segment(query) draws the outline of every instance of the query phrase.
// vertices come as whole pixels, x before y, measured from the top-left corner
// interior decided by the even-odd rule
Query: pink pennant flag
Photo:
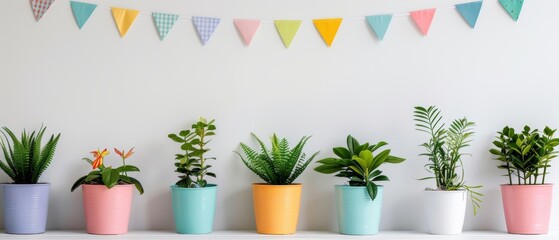
[[[248,46],[250,45],[251,41],[254,36],[260,25],[260,20],[242,19],[234,19],[234,23],[237,29],[241,35],[247,47]]]
[[[49,8],[51,5],[55,0],[31,0],[31,4],[32,8],[36,21],[39,21]]]
[[[427,35],[434,16],[435,14],[436,9],[424,9],[426,10],[422,10],[410,12],[410,15],[416,24],[423,35],[425,36]]]

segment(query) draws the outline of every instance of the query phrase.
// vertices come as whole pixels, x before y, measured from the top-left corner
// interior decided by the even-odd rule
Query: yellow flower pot
[[[257,232],[261,234],[292,234],[296,232],[297,225],[300,206],[302,184],[280,185],[258,184],[253,184],[253,192],[254,208]]]

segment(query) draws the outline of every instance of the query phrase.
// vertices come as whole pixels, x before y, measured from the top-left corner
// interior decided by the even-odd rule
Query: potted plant
[[[105,149],[103,151],[97,150],[90,152],[93,154],[94,160],[87,158],[82,159],[92,165],[93,170],[86,175],[81,177],[75,182],[71,188],[72,193],[78,186],[82,186],[84,213],[85,212],[87,232],[91,234],[122,234],[127,233],[128,229],[133,191],[134,186],[141,194],[145,193],[142,184],[136,179],[128,175],[128,172],[139,172],[140,170],[135,166],[126,164],[126,159],[130,157],[133,153],[133,148],[127,152],[123,150],[121,151],[115,148],[115,153],[121,157],[122,165],[116,168],[104,165],[104,159],[110,152]]]
[[[175,223],[177,232],[183,234],[206,234],[212,232],[215,211],[216,199],[217,185],[207,183],[206,176],[212,177],[216,177],[215,173],[209,171],[210,166],[206,161],[211,159],[216,160],[212,157],[207,157],[206,153],[210,150],[206,145],[210,141],[209,137],[215,135],[215,129],[214,120],[208,121],[201,117],[198,122],[192,125],[190,129],[181,131],[177,134],[169,134],[168,137],[174,141],[181,144],[182,153],[176,154],[175,162],[176,172],[180,173],[179,180],[175,184],[171,186],[172,202]]]
[[[335,176],[349,179],[349,185],[335,185],[337,216],[338,220],[339,232],[343,234],[361,235],[368,234],[377,234],[379,230],[380,220],[382,206],[383,186],[376,185],[375,181],[389,181],[388,176],[382,175],[382,171],[377,169],[384,163],[401,163],[406,159],[390,155],[391,149],[386,149],[375,155],[375,151],[388,144],[382,141],[372,145],[368,143],[361,144],[355,139],[350,134],[347,138],[347,148],[341,147],[334,147],[333,151],[337,158],[326,158],[316,161],[321,165],[315,168],[315,171],[325,174],[331,174],[336,173]]]
[[[552,199],[552,184],[546,184],[545,179],[551,160],[557,156],[557,152],[554,148],[559,144],[559,138],[552,138],[556,130],[545,127],[543,132],[533,129],[528,126],[524,127],[523,131],[517,132],[512,128],[505,126],[493,143],[497,147],[489,151],[497,157],[495,159],[501,162],[498,168],[506,170],[509,182],[501,185],[502,199],[508,233],[521,234],[545,234],[548,232]]]
[[[288,141],[284,138],[280,139],[274,134],[271,138],[271,148],[269,148],[254,134],[251,135],[258,141],[260,147],[260,151],[254,150],[242,142],[240,145],[244,153],[245,158],[238,152],[236,152],[247,167],[254,173],[267,183],[266,184],[256,183],[252,185],[253,192],[254,208],[257,232],[261,234],[291,234],[296,233],[300,204],[302,184],[293,182],[306,168],[309,164],[319,153],[318,151],[307,158],[305,153],[303,153],[303,148],[310,137],[304,136],[300,140],[293,148],[290,148]]]
[[[12,179],[13,183],[2,184],[3,196],[3,208],[6,233],[17,234],[35,234],[45,232],[48,211],[49,193],[50,184],[46,183],[38,182],[41,175],[47,169],[53,158],[60,135],[51,135],[46,144],[42,145],[42,138],[47,127],[41,127],[38,132],[33,131],[30,134],[24,130],[19,140],[8,127],[3,127],[2,134],[0,137],[0,145],[3,151],[4,161],[0,161],[0,168]]]
[[[462,152],[464,148],[468,146],[474,133],[473,128],[476,123],[468,121],[465,117],[453,121],[448,129],[445,129],[445,124],[441,122],[442,116],[439,109],[434,106],[426,107],[415,106],[414,117],[415,125],[417,130],[428,134],[430,137],[429,141],[419,145],[425,148],[426,152],[419,155],[428,157],[429,163],[424,166],[433,176],[422,178],[421,180],[431,179],[435,180],[436,188],[427,188],[424,192],[425,197],[424,204],[425,214],[427,218],[428,232],[432,234],[460,234],[463,227],[466,206],[467,192],[470,197],[473,208],[474,216],[476,214],[481,202],[481,193],[474,191],[482,186],[470,186],[466,184],[462,158],[466,154]]]

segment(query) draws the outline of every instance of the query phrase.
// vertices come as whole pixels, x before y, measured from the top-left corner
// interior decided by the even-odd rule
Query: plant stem
[[[200,162],[201,174],[197,176],[199,180],[203,180],[205,173],[206,170],[204,170],[205,164],[204,166],[205,161],[204,156],[204,142],[205,130],[203,127],[200,136],[200,141],[199,145],[201,153],[200,156]],[[206,186],[202,186],[200,187],[204,187]]]
[[[124,156],[122,159],[123,165],[124,166],[126,166],[125,160]],[[127,172],[125,170],[124,175],[127,176]]]

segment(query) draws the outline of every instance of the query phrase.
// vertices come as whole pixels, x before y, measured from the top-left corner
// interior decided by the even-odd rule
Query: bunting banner
[[[378,39],[382,41],[389,26],[392,18],[392,14],[387,14],[385,15],[377,15],[367,16],[365,17],[367,22],[378,38]]]
[[[94,4],[80,2],[70,1],[71,7],[76,21],[78,25],[79,29],[81,29],[88,20],[91,15],[98,5]]]
[[[192,19],[196,27],[198,33],[203,45],[205,45],[209,40],[213,34],[220,22],[220,18],[200,17],[192,17]]]
[[[410,12],[410,15],[414,21],[424,37],[427,35],[434,16],[435,14],[436,9],[424,9],[426,10],[422,10]]]
[[[471,28],[474,28],[478,18],[482,5],[482,1],[477,1],[479,2],[474,2],[459,4],[455,5],[455,6],[457,10],[468,24]]]
[[[285,47],[288,48],[291,44],[302,22],[301,20],[275,20],[274,23],[275,27],[283,42]]]
[[[32,8],[36,21],[39,21],[46,12],[50,7],[55,0],[31,0],[31,4]]]
[[[172,28],[179,17],[179,15],[172,14],[160,13],[153,12],[152,15],[154,21],[159,34],[161,40],[164,40],[167,35]]]
[[[118,8],[112,7],[114,8],[111,8],[114,19],[115,22],[117,26],[121,37],[124,37],[135,20],[139,12],[140,11],[130,9]]]
[[[342,18],[333,18],[331,19],[317,19],[313,20],[313,23],[315,27],[328,47],[331,47],[333,41],[341,24],[342,20]]]
[[[234,19],[233,21],[235,26],[239,33],[241,35],[246,46],[250,46],[250,44],[254,36],[260,25],[260,20],[244,19]]]
[[[423,36],[427,37],[437,9],[455,9],[472,29],[476,26],[484,0],[476,0],[472,2],[466,2],[453,5],[407,12],[394,13],[375,15],[346,19],[350,22],[358,22],[364,19],[370,29],[379,41],[383,41],[393,18],[410,16],[419,31]],[[198,16],[186,16],[161,12],[142,11],[146,15],[151,15],[161,42],[165,39],[173,28],[176,22],[180,20],[192,22],[202,44],[206,45],[221,22],[221,18]],[[256,33],[262,24],[273,24],[285,48],[289,48],[299,30],[302,20],[285,20],[237,19],[233,18],[232,21],[245,46],[249,47]],[[111,9],[113,18],[121,37],[125,36],[141,11],[132,9],[114,7],[98,4],[86,3],[79,0],[68,0],[75,20],[80,30],[87,23],[98,6],[105,9]],[[312,19],[313,25],[327,46],[331,47],[344,18],[330,18],[326,19]],[[497,1],[513,20],[517,22],[525,0],[491,0]],[[30,0],[32,11],[37,23],[56,0]]]
[[[502,6],[504,8],[514,21],[517,21],[519,17],[523,4],[523,0],[499,0],[499,2]]]

